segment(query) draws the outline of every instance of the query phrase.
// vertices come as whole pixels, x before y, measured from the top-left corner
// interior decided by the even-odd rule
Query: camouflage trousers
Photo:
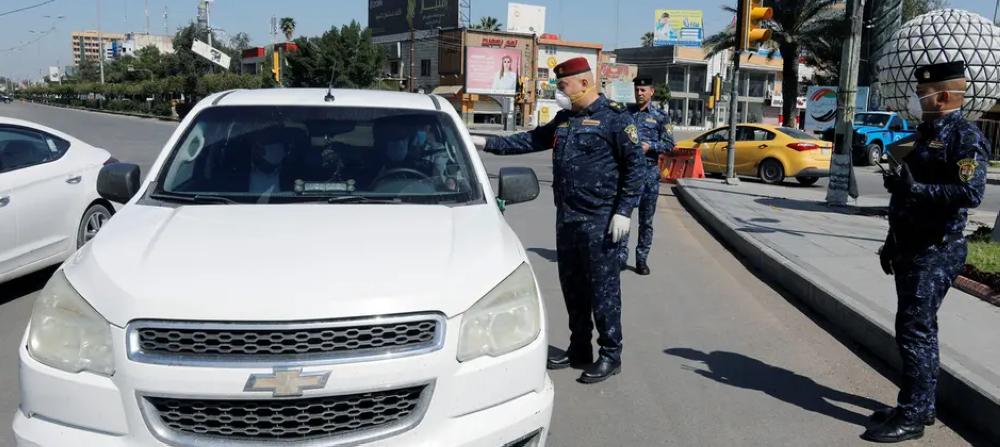
[[[936,244],[912,253],[902,253],[893,260],[898,301],[898,305],[895,323],[896,341],[902,360],[902,376],[898,405],[906,417],[912,421],[921,421],[929,415],[936,413],[936,390],[939,367],[939,347],[937,313],[947,292],[963,267],[966,259],[967,249],[965,239]],[[906,247],[906,243],[900,243],[900,247]]]
[[[638,239],[636,249],[636,264],[646,264],[653,239],[653,222],[660,191],[660,172],[658,166],[648,166],[648,172],[644,176],[643,188],[638,208]],[[626,265],[629,257],[628,249],[629,235],[619,242],[618,259],[622,265]]]
[[[591,342],[593,330],[596,324],[600,354],[613,359],[620,359],[622,347],[620,272],[616,256],[618,245],[612,242],[607,232],[611,215],[595,217],[583,221],[557,222],[557,250],[559,277],[569,319],[569,326],[571,333],[570,352],[591,352]]]

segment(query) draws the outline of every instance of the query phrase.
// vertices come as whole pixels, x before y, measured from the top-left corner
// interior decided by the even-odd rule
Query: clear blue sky
[[[735,0],[519,0],[523,3],[547,6],[547,31],[560,34],[564,39],[601,42],[607,49],[638,46],[642,34],[652,29],[653,10],[659,8],[682,9],[702,9],[705,14],[706,33],[712,34],[733,20],[720,9],[723,4],[735,4]],[[55,0],[48,4],[22,12],[0,16],[0,75],[16,78],[38,78],[42,70],[51,65],[65,66],[72,62],[70,32],[76,30],[95,29],[97,25],[97,0]],[[280,17],[289,16],[297,19],[297,35],[318,35],[333,25],[341,25],[356,20],[367,25],[367,0],[215,0],[212,10],[212,25],[231,33],[245,31],[258,44],[269,42],[269,18],[273,15]],[[102,7],[102,30],[118,32],[144,30],[144,0],[100,0]],[[149,0],[151,31],[162,35],[164,27],[163,10],[167,5],[171,34],[196,16],[197,0]],[[494,16],[506,23],[506,0],[471,0],[473,21],[482,16]],[[953,7],[969,10],[989,17],[993,16],[994,0],[949,0]],[[1,0],[0,13],[40,3],[47,0]],[[53,17],[63,15],[65,19],[45,18],[46,14]]]

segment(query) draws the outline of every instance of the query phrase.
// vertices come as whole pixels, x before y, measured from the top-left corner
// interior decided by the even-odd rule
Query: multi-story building
[[[127,33],[118,56],[132,55],[139,50],[148,47],[156,47],[161,54],[169,54],[174,52],[173,43],[173,38],[170,36],[157,35],[141,33]]]
[[[724,52],[709,58],[700,47],[664,46],[660,47],[629,48],[616,50],[618,63],[637,64],[639,75],[652,77],[655,82],[665,84],[670,90],[671,98],[666,106],[674,126],[700,128],[711,127],[728,119],[729,108],[728,95],[723,95],[723,100],[713,109],[707,108],[711,87],[711,81],[715,75],[721,75],[724,85],[729,85],[731,52]],[[762,54],[741,62],[741,67],[737,107],[738,121],[777,124],[781,118],[781,108],[782,60],[778,57],[769,59]]]
[[[79,31],[71,33],[73,61],[75,65],[79,65],[80,61],[84,59],[95,62],[100,61],[100,52],[103,47],[105,54],[105,59],[113,56],[116,46],[125,41],[125,35],[120,33],[99,33],[96,31]],[[103,46],[101,45],[101,40],[103,40]],[[107,54],[109,51],[111,55]]]

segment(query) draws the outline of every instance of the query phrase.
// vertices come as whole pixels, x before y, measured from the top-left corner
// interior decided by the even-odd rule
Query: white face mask
[[[555,94],[555,99],[558,105],[561,109],[568,110],[572,110],[572,101],[569,96],[560,90],[557,90]]]
[[[913,117],[922,118],[924,113],[922,102],[923,100],[937,95],[944,92],[965,94],[966,92],[962,90],[945,90],[932,93],[922,96],[917,96],[916,91],[911,95],[908,102],[908,110]],[[954,108],[931,112],[937,115],[943,115],[962,109],[960,108]]]
[[[386,154],[388,158],[391,162],[397,163],[404,160],[406,158],[408,150],[407,141],[395,141],[390,143],[389,144]]]

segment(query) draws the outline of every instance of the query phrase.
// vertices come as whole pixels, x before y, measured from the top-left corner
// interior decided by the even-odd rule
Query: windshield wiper
[[[353,203],[366,204],[399,204],[403,203],[401,199],[397,198],[389,199],[380,199],[357,195],[346,195],[342,196],[334,196],[325,198],[326,202],[332,204]]]
[[[150,196],[153,198],[159,200],[182,202],[201,204],[237,204],[238,202],[226,197],[221,196],[200,194],[190,195],[181,195],[157,193]]]

